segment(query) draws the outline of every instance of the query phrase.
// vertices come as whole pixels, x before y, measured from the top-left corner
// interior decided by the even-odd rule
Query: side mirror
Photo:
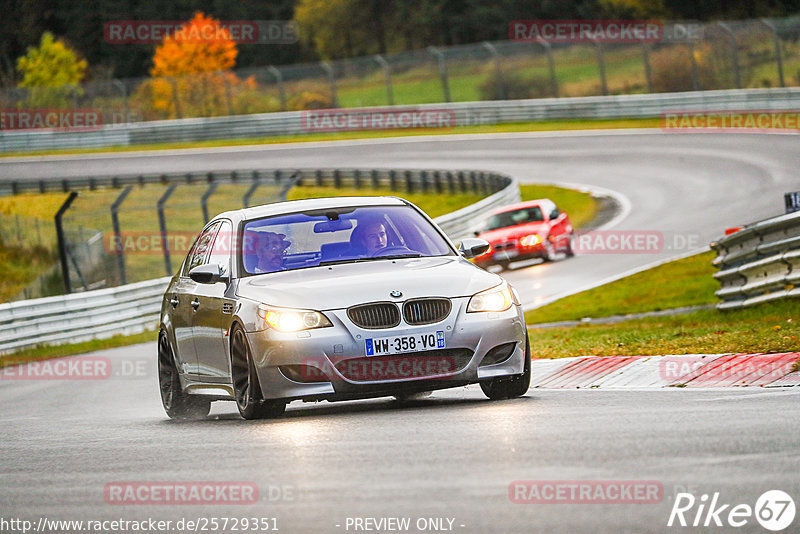
[[[468,259],[471,259],[484,253],[490,248],[490,244],[486,240],[475,238],[466,238],[459,243],[458,250],[461,255]]]
[[[219,282],[227,282],[229,278],[227,274],[223,273],[218,264],[203,264],[205,265],[200,265],[192,269],[189,273],[190,278],[197,283],[207,284],[211,284]]]
[[[474,231],[473,234],[476,238],[477,237],[479,236],[481,232],[479,231]]]

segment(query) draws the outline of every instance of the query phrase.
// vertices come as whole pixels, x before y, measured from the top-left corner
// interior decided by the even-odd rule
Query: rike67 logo
[[[720,493],[716,492],[712,495],[704,494],[698,499],[691,493],[678,493],[675,500],[666,526],[697,527],[734,527],[753,526],[753,520],[769,531],[780,531],[785,529],[793,523],[796,511],[795,504],[791,496],[780,490],[770,490],[763,493],[756,501],[755,506],[743,503],[734,505],[729,503],[724,503],[720,498]]]

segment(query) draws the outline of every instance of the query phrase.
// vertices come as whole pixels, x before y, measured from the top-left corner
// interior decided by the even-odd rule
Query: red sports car
[[[550,199],[539,199],[503,207],[493,212],[481,231],[476,233],[477,236],[489,242],[491,246],[487,252],[475,258],[475,263],[484,268],[494,264],[500,265],[504,269],[513,261],[534,258],[541,258],[545,261],[552,261],[557,252],[563,252],[568,256],[572,256],[573,229],[567,214],[560,211]]]

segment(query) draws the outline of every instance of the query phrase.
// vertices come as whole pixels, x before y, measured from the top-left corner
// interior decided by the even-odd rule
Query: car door
[[[204,263],[208,255],[212,240],[219,226],[218,221],[203,230],[190,251],[181,269],[179,277],[174,286],[167,296],[172,309],[173,327],[177,346],[178,358],[185,373],[198,374],[198,361],[193,330],[193,323],[196,305],[192,304],[196,297],[196,289],[199,284],[189,278],[189,271],[193,268]]]
[[[203,377],[224,379],[230,376],[230,363],[227,340],[227,329],[233,313],[234,299],[225,297],[229,282],[218,282],[211,284],[196,284],[194,292],[194,304],[192,330],[198,361],[198,374]],[[232,223],[227,220],[222,220],[205,263],[219,265],[222,272],[230,276],[232,255]]]

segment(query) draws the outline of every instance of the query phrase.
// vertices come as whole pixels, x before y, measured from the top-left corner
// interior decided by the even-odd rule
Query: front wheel
[[[528,336],[526,332],[525,349],[525,359],[522,374],[509,377],[499,377],[479,383],[484,394],[491,400],[500,400],[520,397],[526,393],[530,386],[531,374],[531,357]]]
[[[235,398],[239,412],[244,419],[260,419],[277,417],[285,411],[286,402],[278,400],[266,400],[262,399],[258,378],[247,340],[242,328],[237,326],[233,330],[232,334],[231,359],[232,379]]]
[[[174,360],[173,353],[166,332],[162,330],[159,335],[158,346],[158,368],[159,382],[162,404],[168,416],[173,419],[196,419],[206,417],[210,410],[210,401],[197,396],[186,394],[181,387],[178,371]]]
[[[567,240],[567,246],[565,252],[567,257],[574,257],[575,254],[574,249],[574,237],[573,233],[570,233]]]

